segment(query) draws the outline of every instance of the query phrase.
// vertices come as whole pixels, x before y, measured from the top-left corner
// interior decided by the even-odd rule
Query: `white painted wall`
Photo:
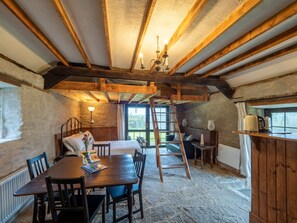
[[[218,158],[217,156],[218,161],[227,165],[235,169],[239,170],[240,162],[240,149],[229,146],[223,144],[219,144],[218,149]]]

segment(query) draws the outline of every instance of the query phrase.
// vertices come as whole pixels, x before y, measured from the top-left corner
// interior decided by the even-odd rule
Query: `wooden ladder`
[[[173,120],[167,121],[165,122],[168,123],[173,123],[174,125],[174,130],[168,131],[160,131],[159,129],[157,117],[156,106],[153,98],[150,98],[150,105],[152,117],[152,121],[154,132],[156,151],[156,160],[157,166],[159,169],[159,173],[161,182],[163,182],[163,176],[162,169],[184,168],[185,168],[186,174],[189,179],[191,179],[191,176],[189,167],[184,147],[183,141],[178,122],[176,114],[176,109],[174,105],[172,100],[170,100],[170,110],[169,114],[172,114],[171,119]],[[182,156],[182,160],[184,162],[180,164],[162,165],[161,162],[161,157],[168,156],[175,156],[178,155]],[[174,152],[160,153],[160,145],[162,144],[179,144],[180,152]],[[170,133],[168,132],[177,133],[178,135],[178,141],[163,141],[163,143],[160,139],[160,133],[165,133],[163,132]],[[161,123],[166,123],[164,122],[158,122]]]

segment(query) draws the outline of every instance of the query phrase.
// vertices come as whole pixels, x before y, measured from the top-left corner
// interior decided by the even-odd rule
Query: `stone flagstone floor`
[[[191,159],[190,165],[192,180],[186,178],[184,169],[163,170],[164,179],[164,183],[160,182],[158,171],[155,161],[155,150],[149,149],[145,151],[147,158],[143,184],[144,215],[144,219],[140,219],[140,213],[133,216],[135,222],[144,223],[183,223],[243,223],[248,222],[248,214],[250,210],[250,200],[249,193],[241,193],[240,191],[246,191],[247,180],[217,167],[211,169],[207,164],[202,171],[199,165],[195,166]],[[31,204],[25,211],[14,220],[15,223],[28,223],[32,221],[32,216],[33,210]],[[177,157],[163,157],[163,164],[181,162]],[[117,212],[119,216],[126,212],[126,203],[118,204]],[[106,216],[106,222],[112,222],[112,212],[110,206],[110,211]],[[99,212],[95,218],[94,222],[101,222],[101,215]],[[96,190],[96,193],[104,193],[104,190]],[[139,202],[136,198],[136,206]],[[121,222],[128,222],[124,220]]]

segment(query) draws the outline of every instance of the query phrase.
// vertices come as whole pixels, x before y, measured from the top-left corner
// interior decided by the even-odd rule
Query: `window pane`
[[[292,127],[297,128],[297,112],[286,112],[286,127]]]
[[[146,133],[144,132],[132,132],[128,131],[128,139],[132,140],[136,140],[136,138],[140,136],[144,138],[146,138]]]
[[[146,128],[146,109],[144,108],[128,108],[128,129],[131,130],[145,130]]]
[[[271,113],[272,119],[272,126],[274,126],[283,127],[284,125],[284,113],[282,112],[278,113]]]
[[[297,133],[297,129],[291,128],[286,128],[286,132],[290,132],[296,134]]]
[[[285,132],[284,128],[272,127],[272,132],[274,133],[278,133],[279,132],[280,133]]]

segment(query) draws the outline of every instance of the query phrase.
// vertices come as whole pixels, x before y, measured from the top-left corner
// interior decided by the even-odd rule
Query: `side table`
[[[203,170],[204,162],[204,151],[210,151],[210,164],[212,169],[213,165],[213,152],[216,146],[214,145],[209,145],[203,144],[205,145],[200,145],[200,142],[193,142],[192,144],[194,147],[194,161],[196,166],[197,164],[197,151],[195,150],[200,149],[201,153],[201,167]]]

